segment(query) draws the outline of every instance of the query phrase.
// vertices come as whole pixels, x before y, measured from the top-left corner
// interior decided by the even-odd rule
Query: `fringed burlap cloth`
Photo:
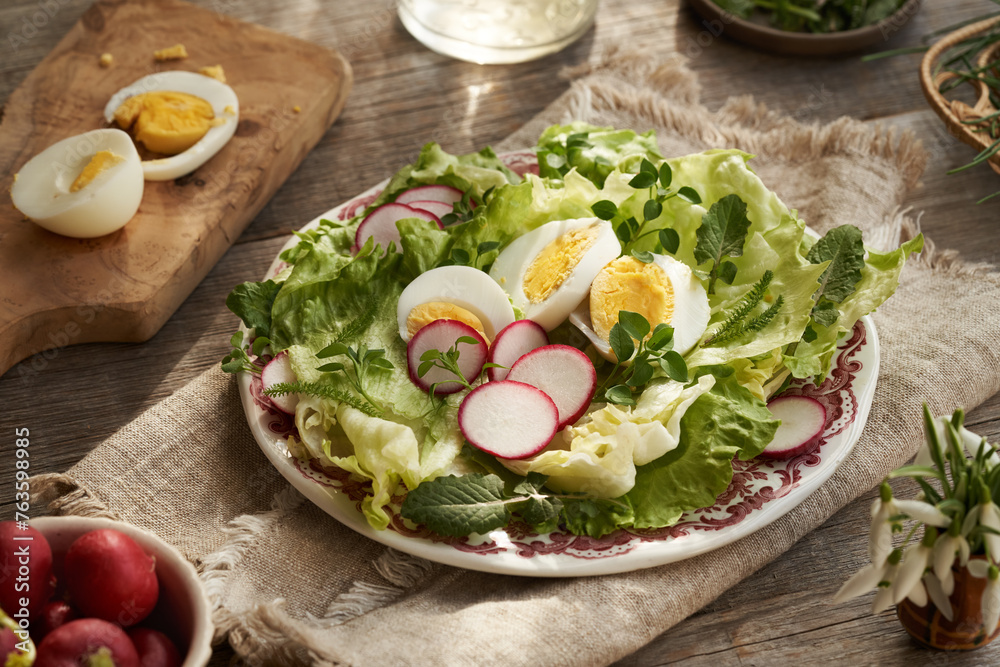
[[[612,576],[549,580],[482,574],[439,565],[391,551],[344,528],[291,489],[265,460],[246,427],[234,380],[214,368],[121,430],[65,475],[37,477],[33,487],[54,512],[113,516],[149,528],[177,546],[197,564],[215,602],[218,631],[251,664],[426,665],[603,665],[631,653],[779,555],[911,455],[920,440],[920,404],[926,400],[937,414],[978,404],[1000,388],[1000,274],[962,264],[929,244],[921,257],[908,263],[898,293],[874,316],[882,346],[879,386],[865,435],[834,477],[786,517],[731,546],[676,564]],[[897,207],[921,173],[926,156],[915,140],[845,119],[823,126],[805,126],[770,112],[746,98],[734,99],[714,114],[699,105],[699,84],[692,73],[676,62],[654,68],[620,55],[601,66],[575,71],[571,89],[498,149],[531,146],[544,125],[573,119],[657,131],[664,155],[677,155],[711,148],[736,147],[760,156],[752,163],[768,185],[820,232],[846,222],[861,227],[869,244],[888,248],[915,230]]]

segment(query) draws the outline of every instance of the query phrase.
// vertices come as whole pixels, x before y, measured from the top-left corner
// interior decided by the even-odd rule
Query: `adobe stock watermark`
[[[917,2],[905,4],[901,9],[885,19],[878,24],[883,40],[886,41],[894,34],[900,30],[917,14],[921,3]]]
[[[16,53],[21,47],[25,46],[46,28],[65,6],[77,4],[80,0],[38,0],[33,7],[29,7],[21,17],[19,21],[15,20],[14,27],[7,33],[7,42],[11,50]]]
[[[736,17],[733,13],[722,11],[720,19],[702,20],[700,25],[705,29],[693,37],[688,35],[682,52],[688,59],[693,60],[701,56],[705,50],[709,47],[724,33],[726,26],[732,24]]]

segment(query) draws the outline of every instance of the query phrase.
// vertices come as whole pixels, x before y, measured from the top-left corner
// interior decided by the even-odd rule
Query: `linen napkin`
[[[622,574],[587,578],[543,579],[485,574],[436,564],[391,550],[356,534],[323,513],[284,482],[260,452],[246,425],[234,379],[213,368],[115,434],[65,474],[37,476],[32,488],[54,513],[113,516],[149,529],[174,544],[196,563],[214,603],[218,640],[226,639],[249,664],[398,665],[604,665],[628,655],[788,549],[793,543],[912,455],[920,440],[920,404],[926,400],[937,414],[977,405],[1000,388],[1000,275],[985,266],[968,266],[929,243],[921,256],[907,263],[898,292],[874,315],[881,346],[881,372],[869,422],[853,453],[829,481],[785,517],[730,546],[674,564]],[[768,111],[749,98],[734,98],[714,113],[699,104],[699,86],[694,74],[677,61],[652,65],[628,55],[612,55],[600,64],[571,71],[571,89],[497,149],[531,146],[544,126],[573,119],[640,130],[655,128],[664,155],[679,155],[711,148],[735,147],[757,155],[751,164],[765,181],[818,232],[846,222],[862,227],[868,244],[888,248],[914,232],[914,226],[897,207],[922,172],[926,156],[915,139],[845,118],[824,126],[802,124]]]

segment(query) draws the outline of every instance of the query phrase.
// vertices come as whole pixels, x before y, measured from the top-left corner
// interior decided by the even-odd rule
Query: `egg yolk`
[[[425,326],[438,319],[447,319],[460,321],[474,328],[488,342],[484,327],[480,319],[468,310],[447,302],[429,302],[420,305],[411,310],[407,318],[407,332],[411,337]]]
[[[186,59],[188,55],[186,48],[183,44],[179,43],[169,47],[154,51],[154,59],[159,62],[174,60]]]
[[[592,225],[565,233],[551,242],[538,254],[525,272],[522,285],[524,294],[531,303],[541,303],[557,290],[577,266],[585,254],[594,244],[600,232],[600,225]]]
[[[213,78],[223,83],[226,83],[226,78],[225,73],[221,65],[216,65],[214,66],[206,66],[199,68],[198,72],[203,75]]]
[[[100,174],[111,167],[124,161],[125,158],[114,153],[109,150],[102,150],[95,154],[74,181],[70,188],[70,192],[74,193],[84,188],[88,185]]]
[[[169,91],[154,91],[133,96],[125,100],[114,113],[115,122],[125,130],[131,129],[135,140],[141,143],[150,151],[167,155],[176,155],[188,149],[200,140],[213,125],[214,113],[210,104],[202,98],[184,93]]]
[[[659,323],[670,323],[674,308],[674,289],[666,273],[654,263],[643,263],[631,256],[624,256],[613,261],[604,267],[592,284],[590,294],[591,327],[604,341],[609,339],[611,328],[618,322],[619,312],[625,310],[642,314],[654,329]]]

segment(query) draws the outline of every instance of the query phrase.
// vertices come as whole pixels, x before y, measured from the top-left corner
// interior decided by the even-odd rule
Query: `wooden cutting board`
[[[343,107],[353,80],[348,62],[336,52],[176,0],[99,0],[8,99],[0,123],[0,194],[0,252],[0,375],[31,354],[72,344],[99,341],[144,341],[153,336],[225,252],[329,128]],[[53,234],[24,219],[12,206],[8,194],[15,172],[34,155],[60,139],[105,126],[102,110],[115,91],[152,72],[170,69],[193,70],[221,64],[240,101],[240,120],[236,134],[214,158],[188,176],[165,182],[147,182],[139,212],[122,230],[98,239],[73,239]],[[156,63],[152,51],[182,42],[190,55],[186,60]],[[106,69],[98,65],[102,53],[112,53],[114,64]],[[30,374],[30,363],[18,367]]]

